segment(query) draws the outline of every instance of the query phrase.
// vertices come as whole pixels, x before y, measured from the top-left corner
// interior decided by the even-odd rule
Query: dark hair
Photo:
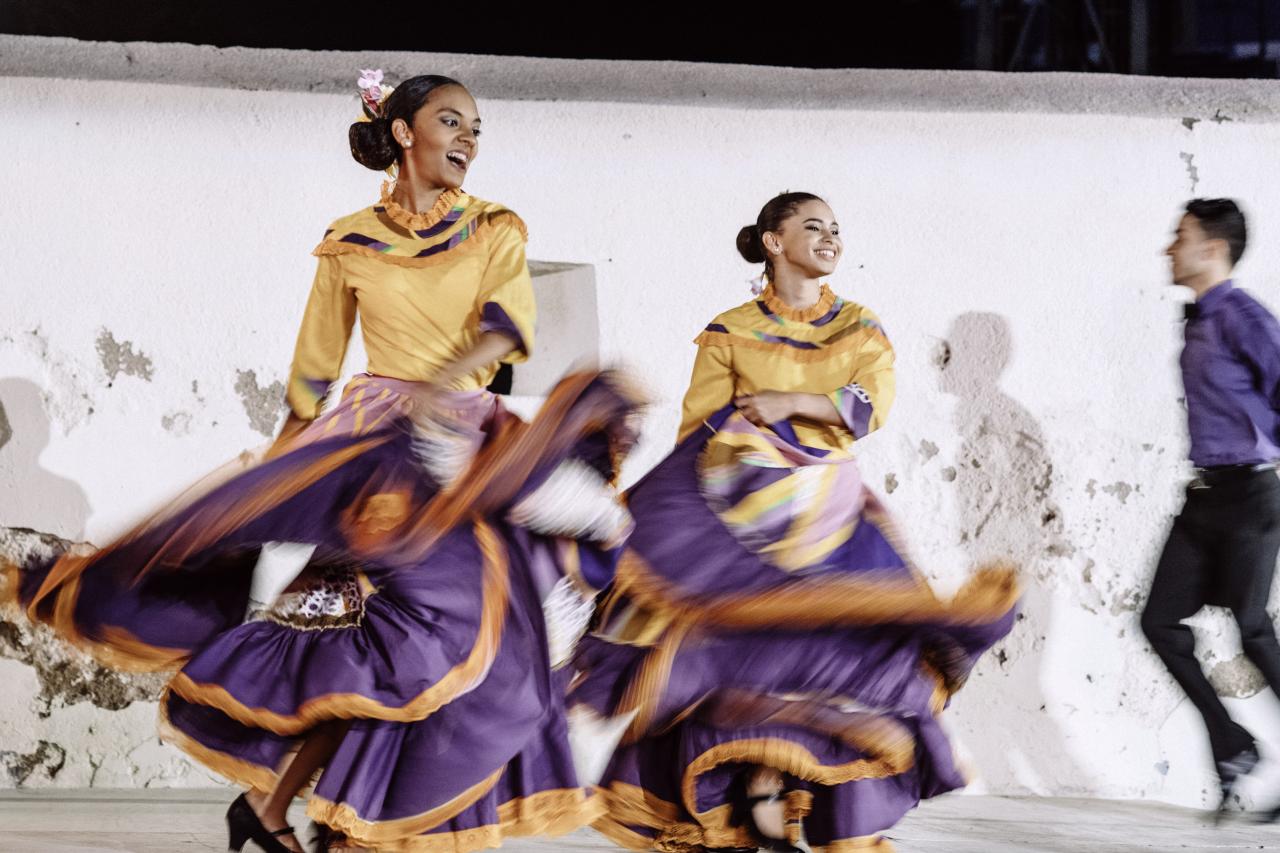
[[[435,90],[449,86],[466,87],[458,81],[441,75],[421,75],[406,79],[398,85],[382,105],[380,117],[353,123],[349,129],[349,142],[353,158],[363,166],[376,171],[384,170],[400,160],[403,150],[392,134],[391,126],[395,119],[402,119],[411,126],[416,114]]]
[[[773,271],[771,259],[762,242],[762,234],[768,231],[778,231],[784,221],[795,214],[800,204],[810,201],[822,201],[821,197],[805,192],[784,192],[769,200],[761,210],[754,225],[745,226],[739,231],[736,242],[737,248],[742,257],[749,263],[764,263],[766,267],[766,274],[772,277]]]
[[[1185,210],[1197,220],[1206,236],[1211,239],[1222,239],[1227,242],[1232,266],[1237,263],[1245,251],[1247,239],[1246,217],[1234,200],[1225,198],[1218,199],[1194,199],[1186,203]]]

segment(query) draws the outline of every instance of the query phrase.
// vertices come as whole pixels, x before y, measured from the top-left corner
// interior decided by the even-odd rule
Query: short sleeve
[[[855,439],[860,439],[883,426],[894,399],[896,387],[894,365],[895,357],[894,352],[878,321],[869,313],[864,322],[865,342],[855,350],[850,360],[850,376],[846,384],[827,395]]]
[[[482,279],[479,296],[480,332],[499,332],[513,339],[518,346],[501,361],[514,364],[526,360],[532,352],[536,317],[536,309],[531,278],[527,264],[525,246],[526,239],[523,224],[513,213],[502,213],[491,220],[490,227],[496,229],[492,235],[489,259]]]
[[[295,415],[304,420],[317,418],[330,387],[339,377],[350,334],[356,317],[356,298],[344,284],[340,257],[332,255],[321,255],[318,259],[318,266],[297,339],[287,394],[288,403]]]
[[[732,366],[731,347],[702,344],[698,350],[689,386],[683,401],[681,424],[677,441],[681,441],[700,427],[706,419],[734,401],[735,378]]]

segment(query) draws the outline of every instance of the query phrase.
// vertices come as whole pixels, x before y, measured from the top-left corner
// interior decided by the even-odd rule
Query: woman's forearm
[[[486,332],[480,336],[474,345],[433,377],[433,382],[438,385],[448,385],[456,379],[493,364],[516,349],[519,342],[502,332]]]
[[[844,422],[840,414],[830,399],[826,395],[802,392],[792,392],[794,412],[794,416],[826,425],[843,426]]]

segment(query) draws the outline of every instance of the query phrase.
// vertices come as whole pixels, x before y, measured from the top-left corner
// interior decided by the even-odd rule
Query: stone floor
[[[1042,851],[1046,853],[1262,850],[1280,851],[1280,826],[1260,826],[1237,821],[1215,830],[1200,812],[1150,803],[1089,800],[950,796],[926,803],[891,833],[900,853],[1008,853],[1012,851]],[[163,791],[92,791],[0,791],[0,851],[7,853],[85,853],[89,851],[132,851],[136,853],[171,853],[226,850],[222,814],[230,796],[224,791],[193,790]],[[503,850],[515,853],[550,853],[554,851],[603,851],[617,848],[589,830],[563,838],[512,841]]]

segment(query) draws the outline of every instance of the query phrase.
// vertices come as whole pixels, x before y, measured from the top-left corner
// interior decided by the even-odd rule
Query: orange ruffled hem
[[[559,836],[598,821],[606,808],[600,796],[588,796],[582,788],[543,791],[503,803],[497,807],[497,823],[465,830],[393,836],[385,828],[403,821],[381,823],[351,822],[345,820],[349,807],[313,797],[308,807],[308,815],[316,820],[344,831],[353,842],[371,847],[383,853],[473,853],[478,850],[499,847],[506,838],[533,835]],[[366,829],[381,840],[375,840],[366,833]]]

